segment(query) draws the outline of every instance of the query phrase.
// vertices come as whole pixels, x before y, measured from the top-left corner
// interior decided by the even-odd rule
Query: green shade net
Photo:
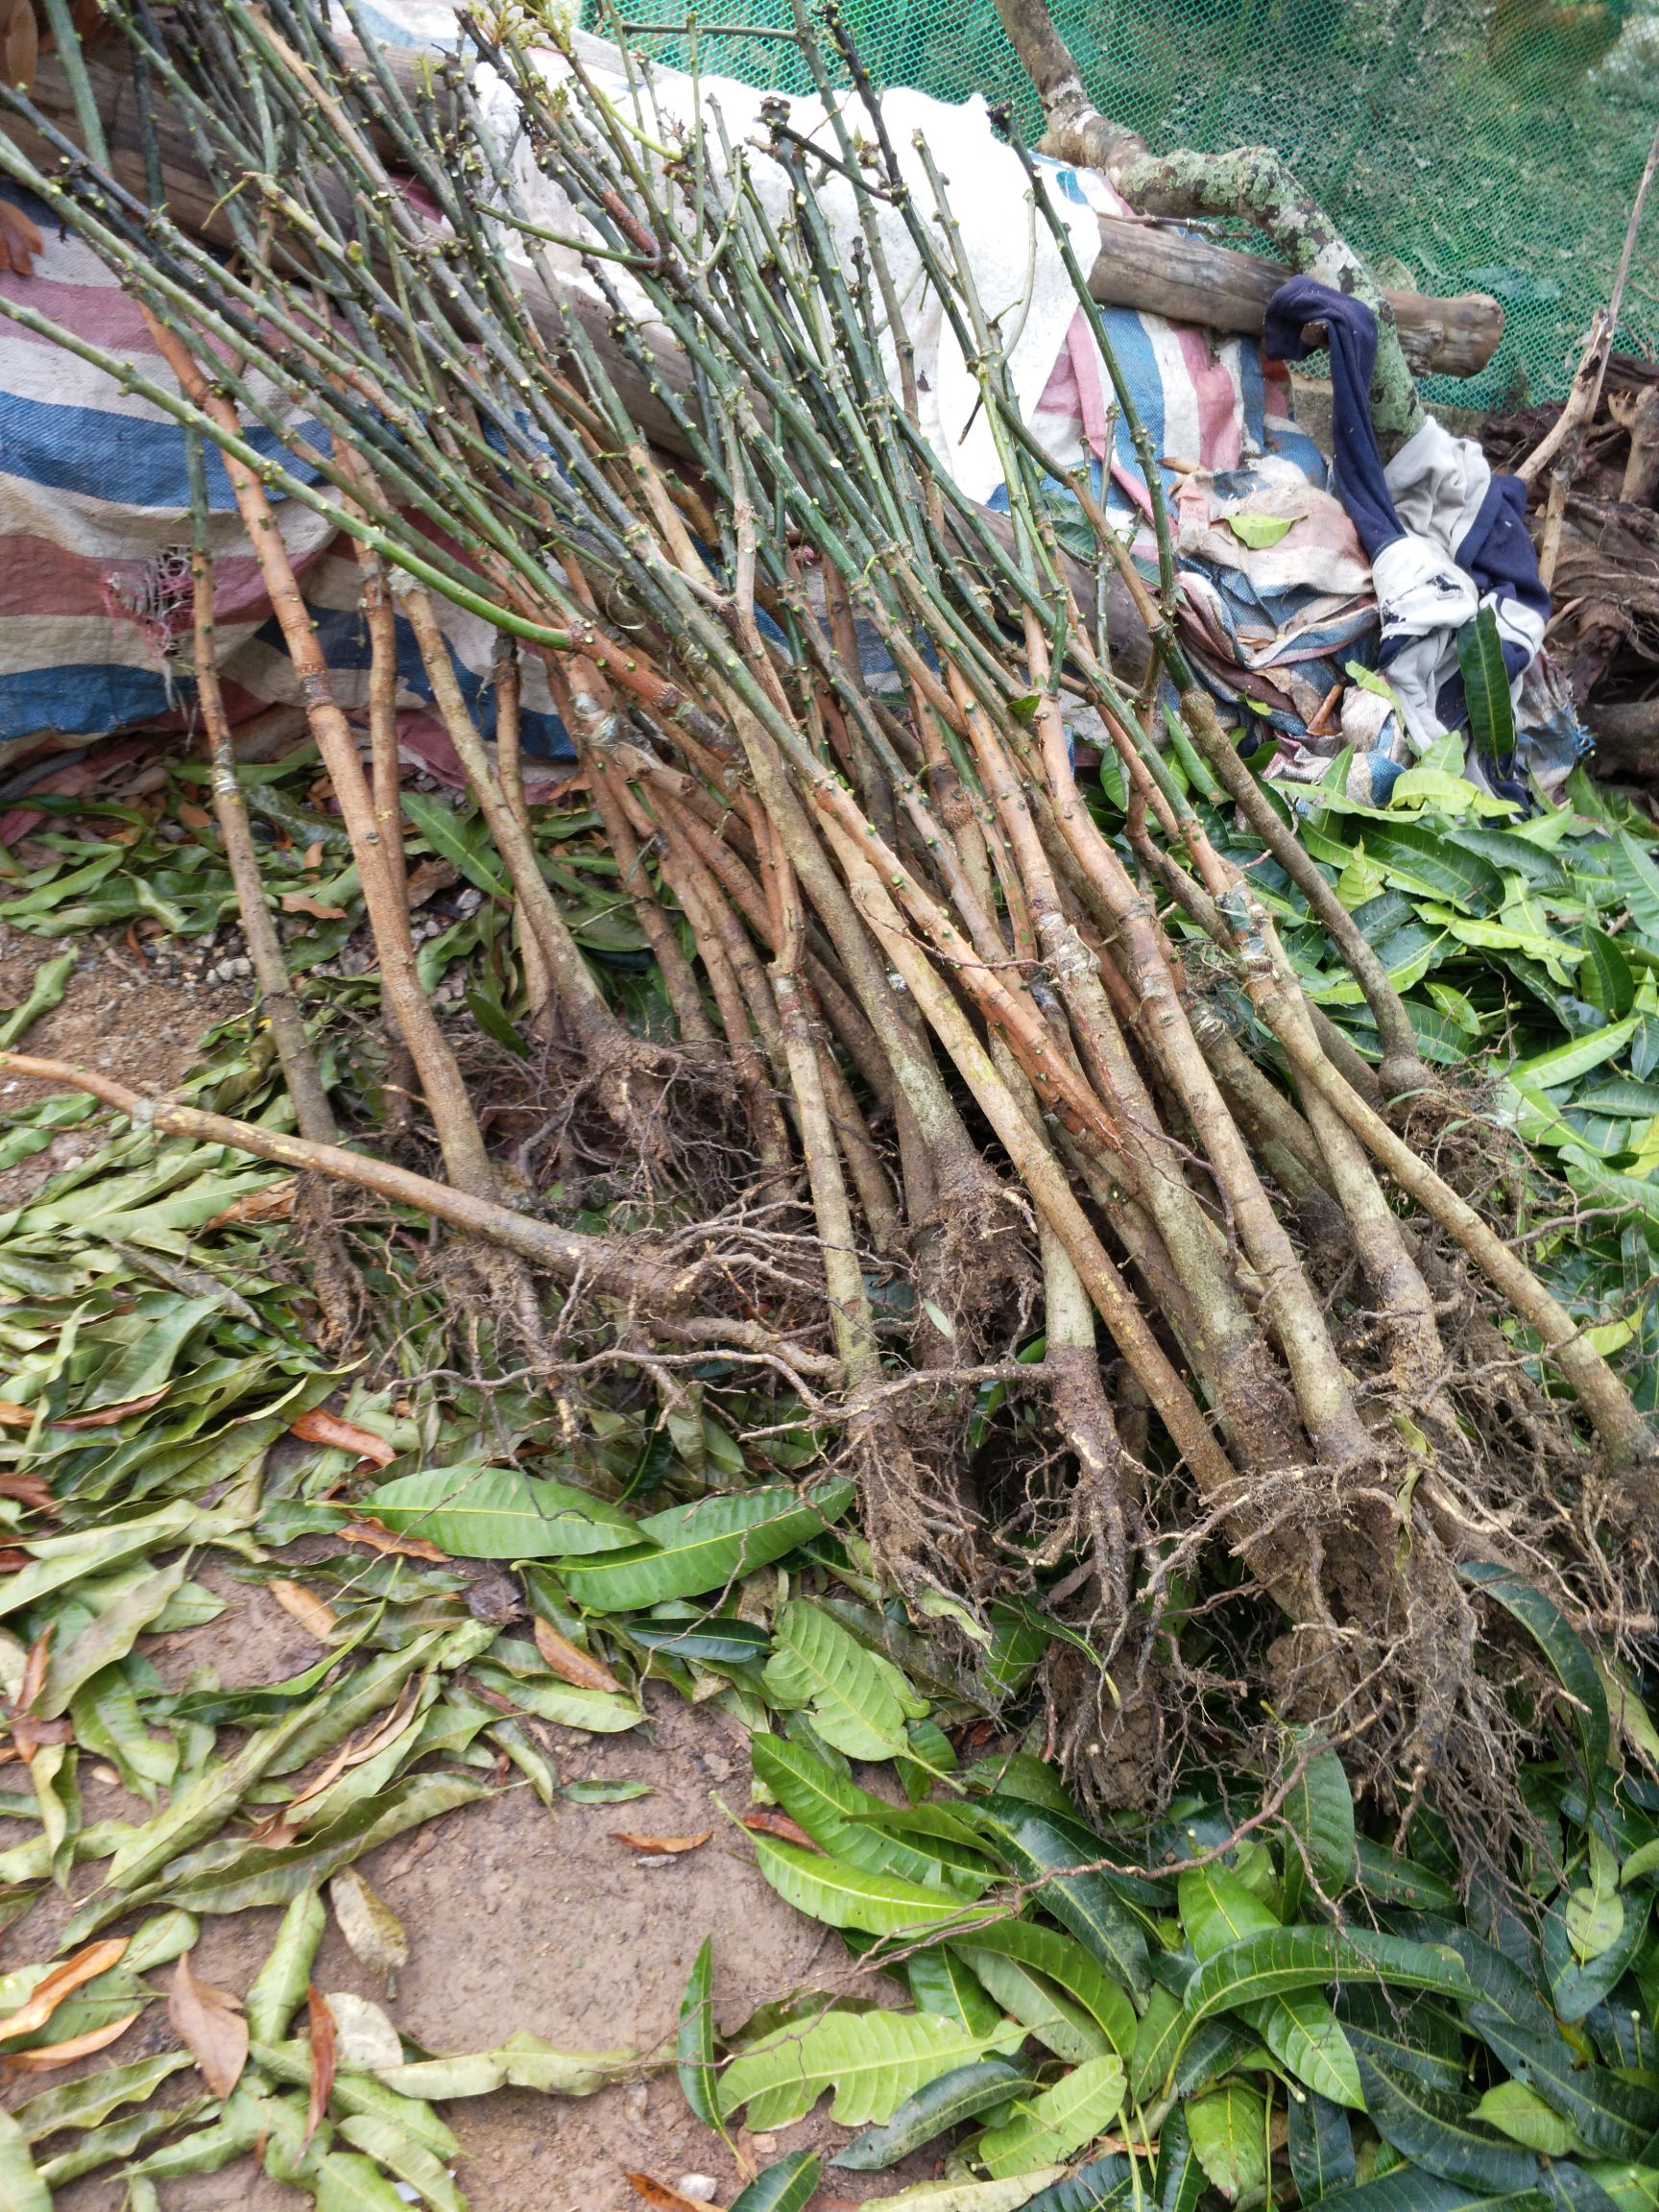
[[[1520,406],[1564,394],[1594,309],[1606,301],[1659,109],[1659,0],[1051,0],[1055,16],[1100,109],[1143,133],[1154,150],[1269,144],[1282,153],[1385,283],[1444,295],[1473,289],[1497,295],[1506,313],[1506,336],[1478,378],[1429,380],[1429,397],[1488,407]],[[1042,128],[1036,100],[987,0],[844,0],[844,12],[878,83],[915,85],[942,99],[1012,99],[1027,132]],[[798,56],[779,42],[717,35],[718,24],[788,25],[789,0],[709,0],[697,8],[699,66],[795,92],[810,88]],[[1619,341],[1624,349],[1659,355],[1659,186],[1651,193],[1624,302]],[[688,40],[656,34],[636,42],[667,62],[688,64]],[[650,21],[684,22],[683,6],[659,3]]]

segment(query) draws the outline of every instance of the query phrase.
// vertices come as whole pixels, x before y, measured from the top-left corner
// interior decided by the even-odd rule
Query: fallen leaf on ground
[[[642,2173],[627,2171],[624,2177],[638,2197],[656,2212],[710,2212],[707,2200],[691,2198],[671,2185],[661,2182]]]
[[[321,839],[313,841],[305,850],[302,858],[302,865],[308,871],[320,870],[325,849]]]
[[[421,1559],[434,1563],[448,1564],[450,1556],[424,1539],[395,1533],[376,1518],[366,1516],[342,1527],[338,1532],[343,1540],[367,1546],[378,1551]]]
[[[652,1837],[627,1832],[612,1832],[613,1839],[642,1853],[652,1855],[677,1855],[694,1850],[709,1840],[712,1833],[711,1829],[693,1835],[678,1837]]]
[[[289,1803],[252,1829],[252,1839],[280,1847],[293,1840],[312,1808],[333,1783],[348,1771],[373,1758],[396,1740],[411,1722],[420,1689],[419,1681],[412,1677],[404,1686],[392,1709],[349,1737],[313,1780]]]
[[[326,2111],[336,2070],[336,2032],[333,2015],[324,1995],[312,1982],[307,1987],[306,1999],[310,2037],[311,2072],[306,2123],[301,2149],[308,2147]]]
[[[816,1852],[822,1849],[803,1828],[786,1815],[771,1809],[758,1809],[740,1815],[740,1824],[748,1831],[766,1835]]]
[[[208,811],[194,802],[180,802],[176,810],[177,818],[182,827],[198,831],[210,826],[213,818]]]
[[[45,1680],[55,1624],[49,1622],[35,1638],[28,1650],[13,1711],[26,1714],[40,1695]]]
[[[66,2041],[6,2056],[5,2064],[8,2071],[20,2074],[34,2074],[56,2070],[107,2048],[120,2038],[140,2017],[143,2009],[142,2006],[128,2014]]]
[[[325,1644],[330,1641],[338,1626],[337,1617],[325,1600],[303,1586],[290,1580],[277,1578],[265,1585],[274,1600],[319,1642]]]
[[[405,1926],[391,1907],[353,1867],[347,1867],[333,1877],[329,1888],[330,1901],[342,1935],[351,1952],[373,1970],[388,1976],[408,1963],[409,1944]]]
[[[534,1622],[533,1631],[536,1647],[550,1669],[564,1680],[575,1686],[620,1694],[622,1685],[608,1667],[580,1648],[538,1617]]]
[[[132,1415],[145,1411],[159,1404],[168,1392],[164,1387],[137,1399],[84,1414],[52,1423],[53,1428],[65,1431],[83,1431],[113,1426]]]
[[[43,1745],[67,1743],[74,1740],[74,1722],[67,1717],[45,1720],[36,1719],[22,1714],[12,1720],[11,1725],[12,1740],[19,1756],[26,1760],[32,1759],[36,1751]]]
[[[56,1502],[46,1481],[41,1477],[12,1473],[0,1473],[0,1498],[10,1498],[34,1509],[49,1513],[56,1512]]]
[[[320,920],[345,919],[347,909],[328,904],[317,899],[314,894],[303,890],[293,890],[282,895],[280,902],[283,911],[290,914],[304,914]]]
[[[215,2098],[228,2098],[242,2075],[249,2056],[250,2032],[237,1998],[199,1980],[193,1969],[190,1951],[185,1951],[178,1960],[168,2002],[168,2019],[192,2055],[205,2083]]]
[[[205,1224],[206,1232],[233,1223],[256,1224],[288,1219],[293,1214],[297,1194],[297,1179],[289,1179],[238,1198]]]
[[[88,1945],[57,1967],[38,1984],[25,2003],[0,2023],[0,2040],[37,2032],[68,1994],[116,1964],[127,1951],[129,1938],[103,1938]]]
[[[420,862],[409,874],[407,888],[407,904],[412,909],[423,904],[440,890],[450,888],[460,880],[459,872],[448,862],[429,857]]]
[[[291,1425],[288,1432],[301,1440],[353,1452],[360,1459],[373,1461],[376,1466],[388,1466],[397,1455],[396,1450],[379,1435],[322,1407],[315,1407],[302,1415]]]
[[[399,2066],[405,2061],[402,2044],[395,2024],[381,2007],[351,1991],[329,1992],[325,2000],[334,2027],[334,2058],[336,2067],[354,2073],[372,2073]]]
[[[561,1794],[572,1801],[583,1804],[610,1804],[625,1802],[653,1793],[652,1786],[637,1780],[629,1778],[607,1779],[589,1778],[571,1781],[562,1786]]]
[[[0,1426],[28,1428],[32,1427],[36,1418],[36,1409],[13,1402],[0,1400]]]
[[[8,1573],[14,1572],[31,1563],[31,1555],[26,1551],[16,1547],[6,1547],[0,1550],[0,1573]]]

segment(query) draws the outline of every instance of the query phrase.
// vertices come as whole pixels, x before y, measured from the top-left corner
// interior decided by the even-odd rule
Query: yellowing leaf
[[[1303,517],[1275,516],[1258,513],[1244,512],[1227,516],[1223,518],[1235,536],[1246,546],[1252,549],[1267,549],[1281,541]]]
[[[329,1884],[330,1902],[342,1935],[352,1953],[374,1972],[389,1976],[407,1964],[410,1955],[407,1932],[392,1907],[372,1887],[355,1867],[347,1866]]]

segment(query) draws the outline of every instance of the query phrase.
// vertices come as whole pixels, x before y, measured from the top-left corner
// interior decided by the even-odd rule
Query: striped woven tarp
[[[87,363],[0,317],[0,762],[16,757],[38,733],[81,740],[191,714],[186,436],[162,409]],[[1179,499],[1183,553],[1219,658],[1248,669],[1326,653],[1365,622],[1363,577],[1336,576],[1341,551],[1317,451],[1289,422],[1285,385],[1264,375],[1259,347],[1117,308],[1108,312],[1113,343],[1158,453],[1186,467],[1165,471]],[[297,686],[219,460],[209,454],[220,671],[232,717],[240,722],[274,705],[298,703]],[[46,208],[7,187],[40,226],[46,245],[31,275],[0,274],[0,292],[127,359],[156,385],[174,388],[135,307],[86,246],[54,228]],[[1098,488],[1126,520],[1146,495],[1087,319],[1079,315],[1062,345],[1033,421],[1063,466],[1090,459]],[[345,709],[366,706],[368,652],[354,555],[307,507],[282,500],[277,512]],[[453,38],[455,11],[446,0],[372,0],[358,9],[365,29],[394,44],[433,47]],[[489,627],[445,606],[441,614],[458,676],[487,735],[493,726]],[[400,729],[412,750],[429,758],[449,749],[428,713],[431,692],[411,632],[399,621]],[[1215,521],[1238,505],[1282,502],[1287,492],[1308,511],[1279,546],[1255,556]],[[525,661],[525,750],[555,758],[570,751],[538,663]],[[1103,180],[1068,169],[1057,180],[1069,201],[1100,204]],[[1030,216],[1023,205],[1008,209],[1022,252]],[[1004,238],[979,241],[989,265],[1012,250]]]
[[[84,739],[189,713],[193,697],[186,433],[162,409],[67,350],[0,317],[0,760],[40,732]],[[299,691],[221,461],[209,447],[207,469],[214,561],[219,667],[231,717],[239,723],[274,705],[299,703]],[[133,304],[87,246],[57,229],[43,204],[11,185],[5,194],[34,218],[45,241],[32,275],[0,274],[0,298],[12,298],[125,359],[159,387],[178,390]],[[348,712],[366,706],[369,647],[359,613],[358,563],[325,519],[294,500],[278,501],[277,517]],[[493,637],[485,623],[445,606],[440,612],[457,673],[488,733],[494,714],[489,681]],[[430,689],[411,630],[398,620],[402,733],[418,752],[431,743]],[[525,664],[525,749],[546,757],[569,752],[539,666]],[[250,442],[275,453],[276,441],[255,428]],[[304,435],[325,448],[321,427],[301,422]]]

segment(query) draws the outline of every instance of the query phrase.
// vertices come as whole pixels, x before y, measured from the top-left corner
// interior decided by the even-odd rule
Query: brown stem
[[[301,1135],[309,1140],[336,1142],[338,1130],[291,984],[276,928],[267,903],[217,673],[214,634],[214,589],[210,562],[199,549],[193,551],[195,667],[200,709],[208,745],[213,807],[234,889],[253,974]]]
[[[333,695],[323,654],[266,493],[258,478],[228,448],[223,460],[304,702],[309,728],[334,789],[352,846],[379,960],[383,989],[417,1069],[451,1183],[476,1200],[493,1196],[494,1177],[458,1064],[434,1017],[419,976],[398,864],[389,851],[349,727]],[[241,435],[233,406],[210,382],[183,343],[145,310],[153,340],[187,396],[229,436]]]

